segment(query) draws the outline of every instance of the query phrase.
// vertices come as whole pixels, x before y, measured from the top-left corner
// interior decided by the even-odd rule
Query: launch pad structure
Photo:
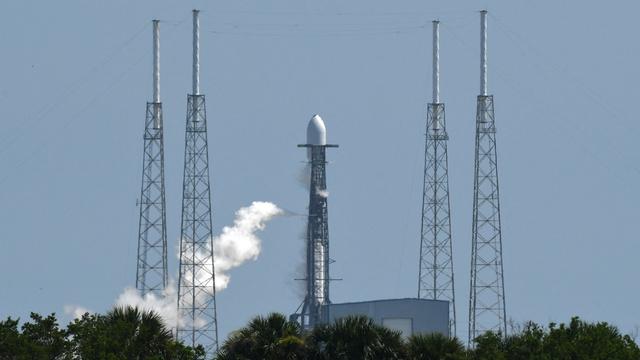
[[[331,266],[328,214],[327,164],[326,149],[339,147],[328,143],[325,123],[319,115],[313,115],[307,126],[307,142],[297,146],[306,149],[309,175],[309,188],[306,243],[305,286],[305,295],[301,305],[291,319],[299,323],[304,332],[349,315],[365,315],[382,325],[401,331],[403,335],[434,332],[456,337],[456,313],[447,144],[449,137],[446,126],[445,105],[440,98],[440,70],[439,21],[433,21],[433,97],[427,108],[422,201],[421,234],[417,298],[387,299],[333,304],[330,299]],[[176,338],[192,348],[202,344],[209,358],[218,351],[218,326],[212,220],[212,208],[205,96],[200,91],[200,57],[199,10],[193,10],[193,46],[192,91],[187,97],[177,304]],[[487,91],[487,11],[482,10],[481,14],[481,33],[480,94],[477,98],[474,169],[474,184],[468,339],[471,347],[475,338],[489,330],[506,336],[506,318],[494,99]],[[145,124],[136,275],[136,287],[142,296],[152,295],[162,297],[168,284],[163,112],[160,96],[160,43],[159,20],[153,20],[153,100],[147,103]]]
[[[450,327],[449,301],[422,298],[418,299],[386,299],[341,303],[331,303],[330,298],[330,284],[332,280],[330,276],[329,267],[332,262],[329,252],[328,197],[326,178],[326,149],[339,146],[327,144],[326,137],[326,127],[320,116],[314,115],[307,126],[307,143],[297,146],[307,149],[310,176],[309,185],[309,202],[307,224],[305,278],[306,286],[304,299],[297,312],[289,317],[294,321],[298,322],[304,331],[309,331],[318,325],[327,324],[344,317],[358,315],[369,317],[376,323],[398,331],[406,338],[416,333],[425,333],[438,332],[449,336]]]

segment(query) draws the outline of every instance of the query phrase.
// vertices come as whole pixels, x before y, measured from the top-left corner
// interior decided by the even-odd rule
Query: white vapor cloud
[[[244,207],[238,210],[233,225],[224,227],[221,234],[213,239],[216,280],[216,289],[222,290],[227,287],[230,279],[228,271],[250,260],[256,260],[261,251],[261,240],[256,236],[256,232],[264,229],[267,221],[278,215],[283,215],[284,211],[277,207],[275,204],[267,202],[254,202],[248,207]]]
[[[162,296],[157,296],[152,293],[148,293],[142,296],[138,290],[129,286],[120,294],[116,300],[115,305],[123,307],[130,306],[146,311],[152,311],[160,315],[163,319],[168,327],[174,328],[178,321],[177,308],[177,290],[174,282],[170,282],[166,289],[163,292]]]
[[[311,167],[309,163],[304,163],[306,164],[298,169],[298,175],[297,173],[296,179],[299,185],[304,189],[309,189],[311,177]]]
[[[73,317],[73,319],[78,319],[82,317],[85,313],[92,313],[91,311],[81,306],[75,305],[65,305],[63,310],[66,315],[69,316]]]
[[[236,213],[233,225],[223,227],[221,234],[212,238],[215,263],[216,291],[223,290],[229,285],[230,279],[229,270],[238,267],[250,260],[256,260],[261,253],[261,240],[255,233],[264,230],[267,222],[277,216],[286,214],[285,212],[273,203],[256,201],[249,206],[240,208]],[[153,311],[161,316],[168,327],[174,328],[179,320],[182,327],[185,323],[186,319],[180,319],[177,310],[177,288],[175,283],[171,281],[161,296],[149,293],[143,297],[137,289],[130,287],[126,288],[118,297],[115,302],[115,306],[132,306],[148,311]],[[205,263],[205,269],[200,269],[195,273],[195,283],[200,286],[212,284],[211,271],[206,269],[211,269],[211,246],[205,251],[196,254],[196,258]],[[66,314],[78,318],[88,311],[82,307],[74,305],[66,305],[64,309]],[[181,280],[184,286],[189,286],[194,280],[190,274],[185,274]],[[200,319],[195,319],[194,324],[197,328]],[[200,292],[200,296],[206,294]]]

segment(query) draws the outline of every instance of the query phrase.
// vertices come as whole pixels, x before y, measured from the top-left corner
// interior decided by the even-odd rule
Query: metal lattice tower
[[[177,339],[190,346],[203,345],[209,359],[218,349],[217,314],[214,263],[212,237],[212,209],[211,204],[205,99],[199,90],[199,11],[193,10],[193,94],[188,95],[186,123],[181,233],[180,244],[180,265],[178,295],[178,312]]]
[[[468,341],[471,346],[475,338],[489,330],[506,336],[506,319],[501,232],[496,137],[493,96],[487,93],[487,49],[486,45],[487,25],[486,11],[481,11],[481,93],[477,100],[474,191],[473,212],[472,246]]]
[[[309,123],[307,130],[307,144],[297,146],[307,148],[310,171],[309,201],[307,231],[306,262],[306,291],[300,314],[295,314],[294,319],[298,320],[304,330],[309,330],[318,324],[328,322],[328,314],[326,305],[330,304],[329,293],[330,276],[329,267],[331,261],[329,255],[329,240],[327,191],[326,180],[326,148],[337,147],[339,146],[326,144],[326,130],[323,120],[316,114]]]
[[[136,287],[142,295],[150,293],[160,296],[167,285],[168,274],[167,269],[166,205],[165,200],[163,125],[162,112],[162,104],[160,100],[159,79],[159,20],[153,20],[153,102],[147,102],[146,111],[145,129],[143,137],[144,142],[142,180],[140,204],[138,247],[136,282]]]
[[[439,21],[433,21],[433,101],[428,106],[426,130],[424,176],[422,211],[418,298],[449,301],[449,336],[456,336],[456,323],[454,277],[452,251],[447,148],[448,135],[446,129],[444,103],[440,103],[439,92]]]

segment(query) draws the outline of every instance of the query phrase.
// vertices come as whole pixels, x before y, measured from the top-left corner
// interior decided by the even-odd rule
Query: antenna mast
[[[481,63],[480,94],[477,99],[474,188],[472,232],[472,247],[469,316],[469,328],[468,341],[472,347],[474,339],[485,332],[490,331],[506,335],[506,319],[502,247],[496,138],[496,132],[493,96],[487,93],[487,10],[482,10],[481,15]]]
[[[487,87],[487,11],[485,10],[480,11],[481,17],[481,44],[480,48],[481,52],[480,81],[480,96],[488,96]]]
[[[200,61],[199,34],[199,10],[193,10],[193,68],[192,73],[193,81],[193,90],[192,88],[193,95],[200,95],[200,80],[199,76],[200,66]]]
[[[218,348],[218,336],[212,226],[212,208],[211,204],[205,96],[199,93],[199,10],[193,10],[193,94],[188,95],[185,138],[185,147],[180,248],[180,265],[178,295],[178,315],[181,320],[177,327],[177,339],[191,346],[204,345],[208,358],[212,358]]]
[[[147,103],[144,135],[143,164],[140,204],[136,287],[143,296],[150,293],[160,297],[167,284],[168,279],[167,262],[166,209],[165,195],[162,103],[160,102],[159,21],[153,19],[153,101]]]
[[[432,103],[436,104],[440,103],[440,79],[439,56],[439,27],[440,23],[437,19],[432,22],[433,28],[433,35],[432,44],[433,48],[432,55],[433,56],[432,63],[432,70],[433,94],[433,99]]]
[[[433,102],[428,105],[426,129],[424,174],[422,205],[421,237],[419,271],[418,298],[437,300],[445,300],[449,302],[449,336],[456,336],[456,319],[453,262],[452,253],[451,228],[448,173],[448,158],[447,147],[448,135],[446,131],[445,112],[445,104],[440,102],[439,87],[439,21],[433,21]]]

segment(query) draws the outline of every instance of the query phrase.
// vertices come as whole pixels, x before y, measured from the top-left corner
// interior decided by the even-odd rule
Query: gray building
[[[448,301],[421,299],[413,298],[393,299],[343,303],[326,305],[324,310],[328,309],[328,318],[329,322],[352,315],[364,315],[369,317],[379,324],[392,329],[400,331],[405,338],[417,333],[430,333],[439,332],[449,337],[449,305]]]

